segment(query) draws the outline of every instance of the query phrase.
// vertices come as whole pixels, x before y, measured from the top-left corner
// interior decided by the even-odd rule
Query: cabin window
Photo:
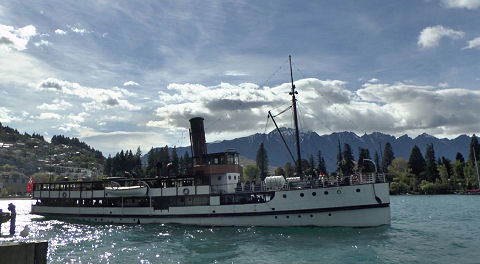
[[[218,158],[214,158],[214,164],[218,164]]]
[[[220,182],[222,177],[220,175],[219,177],[218,175],[218,179]]]
[[[231,180],[231,175],[230,176],[229,174],[228,179]]]

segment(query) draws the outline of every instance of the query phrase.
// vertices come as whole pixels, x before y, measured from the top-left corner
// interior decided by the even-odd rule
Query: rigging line
[[[276,117],[284,113],[293,107],[290,105],[288,107],[272,117]]]
[[[295,69],[303,78],[304,79],[308,78],[306,76],[300,68],[301,67],[296,66],[295,62],[294,64],[293,62],[293,66],[295,66]]]
[[[271,78],[278,74],[282,69],[285,65],[286,64],[288,63],[288,59],[284,61],[280,64],[279,68],[272,73],[268,78],[259,84],[259,87],[263,87],[266,84],[271,81]]]
[[[326,129],[333,133],[336,133],[331,129],[330,129],[328,125],[318,116],[316,115],[314,111],[309,111],[309,115],[310,114],[316,118]],[[305,105],[302,103],[299,104],[303,107],[308,109],[309,108],[303,106]]]

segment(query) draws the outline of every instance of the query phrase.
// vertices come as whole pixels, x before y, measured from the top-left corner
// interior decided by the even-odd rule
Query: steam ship
[[[242,168],[239,164],[239,153],[233,150],[217,153],[207,153],[203,117],[190,118],[190,134],[193,163],[189,177],[183,178],[162,177],[138,179],[110,178],[96,181],[35,183],[33,189],[33,198],[37,201],[32,206],[31,213],[50,217],[102,223],[156,223],[165,224],[169,223],[208,226],[276,226],[369,227],[390,224],[390,209],[389,186],[383,174],[374,173],[343,176],[332,179],[304,177],[299,161],[296,180],[285,179],[281,176],[267,177],[264,182],[248,184],[241,182]],[[292,84],[291,93],[297,144],[297,161],[301,160],[299,142],[296,109],[295,87],[291,74]]]

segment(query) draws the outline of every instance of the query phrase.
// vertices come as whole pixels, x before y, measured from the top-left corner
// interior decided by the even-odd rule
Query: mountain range
[[[317,162],[317,154],[320,150],[326,162],[327,169],[333,172],[336,168],[336,157],[338,153],[338,147],[339,141],[343,151],[344,144],[350,144],[355,159],[358,159],[359,148],[364,148],[368,149],[373,160],[375,151],[380,155],[384,151],[384,147],[387,142],[391,143],[394,154],[396,158],[403,158],[407,160],[414,145],[417,145],[424,155],[427,144],[433,144],[436,158],[443,157],[454,160],[457,152],[461,153],[464,157],[468,156],[471,137],[464,135],[459,136],[454,139],[438,138],[424,133],[414,138],[404,135],[398,138],[394,136],[376,132],[359,136],[352,132],[343,132],[320,136],[315,132],[301,132],[300,137],[301,154],[303,159],[308,159],[311,154]],[[255,160],[258,148],[263,143],[268,155],[270,166],[284,166],[286,162],[293,162],[277,130],[274,130],[267,134],[261,134],[259,133],[244,137],[229,140],[207,143],[207,149],[208,153],[222,152],[228,149],[233,149],[248,159]],[[280,130],[291,150],[292,154],[296,157],[294,129],[280,128]],[[190,147],[177,147],[177,151],[178,155],[183,155],[187,150],[190,154]],[[141,159],[147,161],[148,153]]]

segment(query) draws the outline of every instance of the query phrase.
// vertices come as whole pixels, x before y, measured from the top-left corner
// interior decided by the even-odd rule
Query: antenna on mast
[[[301,164],[300,142],[299,138],[298,119],[297,114],[296,99],[295,94],[299,94],[298,93],[295,89],[296,88],[293,81],[292,65],[291,60],[291,55],[289,55],[290,74],[291,76],[291,92],[289,93],[292,97],[292,102],[294,118],[295,133],[296,137],[297,157],[297,176],[299,176],[301,180],[303,180],[303,176]]]

